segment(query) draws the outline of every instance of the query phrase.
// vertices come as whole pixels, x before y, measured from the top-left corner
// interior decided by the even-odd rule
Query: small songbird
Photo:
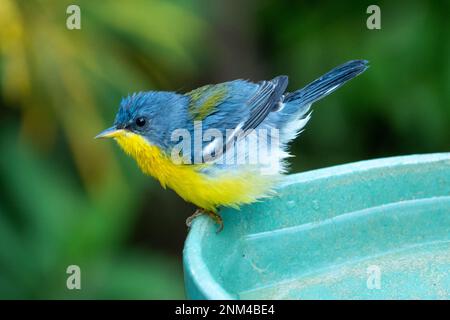
[[[163,188],[169,187],[185,200],[196,205],[199,209],[185,221],[189,226],[193,218],[201,214],[209,214],[219,225],[219,231],[224,226],[218,209],[225,206],[237,208],[273,194],[274,188],[286,170],[287,146],[302,130],[310,118],[310,108],[313,103],[333,92],[349,80],[364,72],[369,67],[366,60],[354,60],[341,65],[299,90],[287,93],[288,76],[278,76],[271,80],[255,83],[243,80],[236,80],[213,85],[206,85],[184,94],[158,91],[139,92],[122,99],[113,126],[98,134],[95,138],[114,138],[122,149],[136,160],[143,172],[158,179]],[[256,137],[256,142],[249,147],[250,136]]]

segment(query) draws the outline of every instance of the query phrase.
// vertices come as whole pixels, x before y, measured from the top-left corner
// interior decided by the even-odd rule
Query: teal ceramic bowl
[[[217,235],[215,222],[205,216],[195,219],[185,244],[183,258],[187,298],[193,299],[450,299],[450,153],[441,154],[417,155],[373,160],[332,167],[288,176],[275,197],[238,210],[223,209],[224,230]]]

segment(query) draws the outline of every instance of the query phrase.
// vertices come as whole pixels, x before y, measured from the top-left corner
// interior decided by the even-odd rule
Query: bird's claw
[[[224,226],[222,217],[217,213],[213,211],[200,209],[197,209],[193,214],[186,219],[186,225],[190,230],[191,225],[195,218],[204,214],[206,214],[210,217],[218,224],[218,229],[217,227],[216,233],[218,233],[222,231]]]
[[[207,214],[218,224],[218,227],[216,231],[217,234],[221,232],[223,229],[224,225],[222,217],[217,213],[212,211]]]
[[[187,227],[190,229],[191,225],[195,218],[204,214],[204,211],[200,209],[197,209],[192,215],[187,218],[185,222]]]

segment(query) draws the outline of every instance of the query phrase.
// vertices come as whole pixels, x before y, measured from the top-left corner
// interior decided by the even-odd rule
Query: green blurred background
[[[315,111],[307,129],[293,145],[292,173],[359,160],[396,155],[445,151],[450,150],[450,6],[448,1],[380,1],[382,30],[368,30],[366,8],[372,1],[196,1],[78,1],[0,0],[0,120],[0,298],[124,298],[159,299],[184,297],[181,260],[183,243],[186,235],[185,218],[193,212],[193,206],[183,202],[171,191],[164,191],[156,182],[140,173],[133,160],[125,156],[112,141],[94,141],[91,137],[111,124],[122,96],[141,90],[167,90],[186,91],[207,83],[215,83],[238,78],[261,80],[284,74],[290,75],[290,90],[297,89],[339,64],[352,59],[362,58],[370,60],[372,66],[367,72],[315,106]],[[81,266],[82,290],[69,291],[66,287],[66,267],[72,264]],[[81,30],[67,30],[66,25],[66,8],[71,3],[81,7]]]

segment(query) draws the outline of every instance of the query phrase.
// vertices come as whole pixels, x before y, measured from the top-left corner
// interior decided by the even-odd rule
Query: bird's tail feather
[[[368,68],[368,61],[364,60],[351,60],[335,68],[309,84],[303,88],[291,93],[287,94],[283,102],[293,102],[298,105],[303,106],[308,106],[333,92],[345,83],[363,72]]]

